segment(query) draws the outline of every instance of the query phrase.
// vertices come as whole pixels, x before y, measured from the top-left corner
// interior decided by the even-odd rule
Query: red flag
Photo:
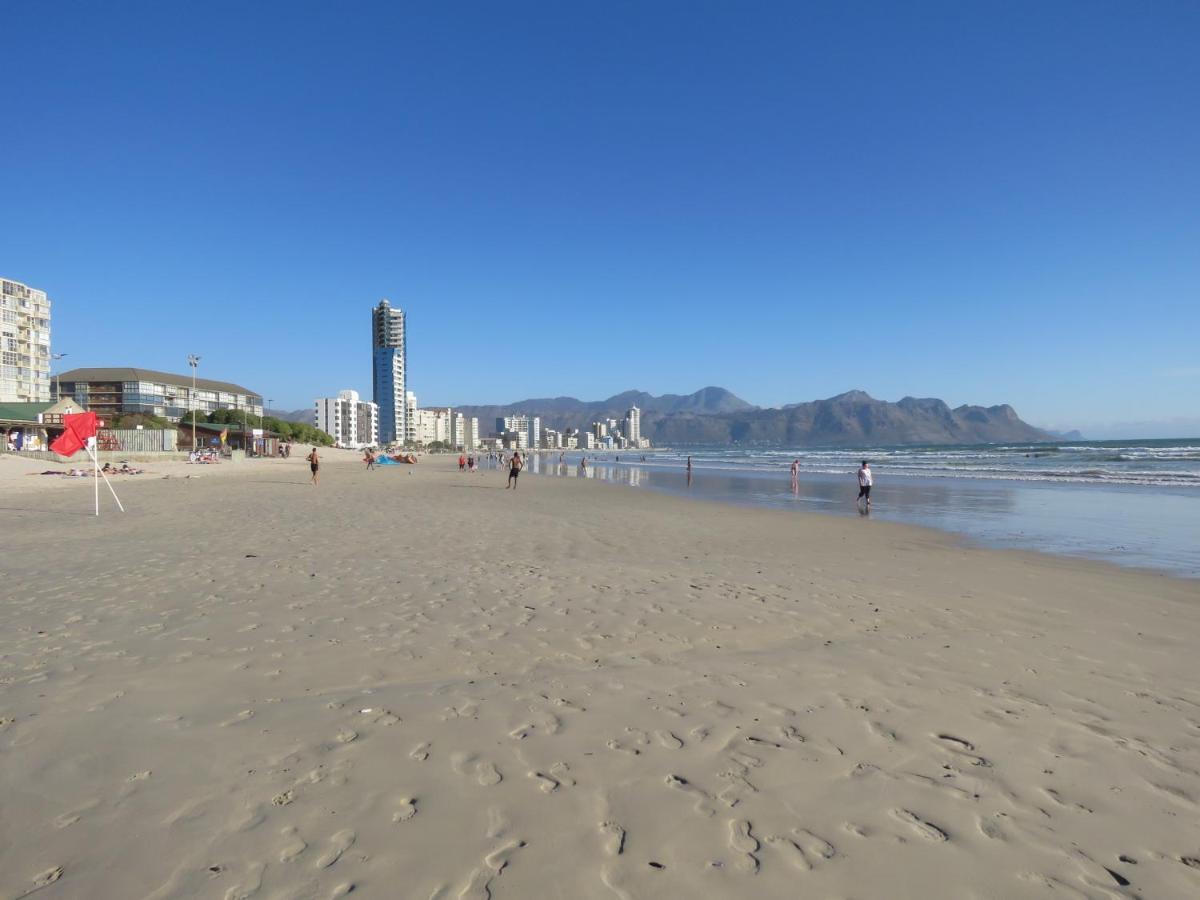
[[[63,415],[64,431],[50,446],[51,450],[63,456],[70,457],[86,445],[87,438],[94,436],[97,432],[97,419],[94,411],[75,414],[67,414]]]

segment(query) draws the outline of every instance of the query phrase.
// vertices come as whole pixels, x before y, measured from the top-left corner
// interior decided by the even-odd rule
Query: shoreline
[[[876,469],[877,497],[870,514],[873,519],[929,528],[966,539],[973,546],[992,549],[1021,549],[1078,560],[1095,561],[1192,580],[1200,578],[1200,549],[1186,538],[1197,519],[1192,488],[1086,484],[882,474]],[[544,460],[535,472],[541,477],[584,478],[648,490],[652,493],[727,504],[743,508],[787,510],[843,518],[859,515],[853,496],[852,476],[802,472],[796,495],[789,489],[786,474],[696,466],[693,482],[688,485],[683,467],[654,466],[632,461],[590,461],[587,476],[579,475],[576,459],[562,467]],[[1100,517],[1105,511],[1118,520],[1125,533],[1108,528]]]
[[[460,476],[453,457],[367,472],[352,452],[329,454],[315,489],[301,458],[228,468],[203,479],[128,480],[126,512],[90,517],[90,497],[57,490],[25,495],[8,514],[6,572],[11,598],[0,606],[0,896],[17,896],[45,881],[43,896],[149,897],[390,895],[402,879],[407,897],[543,897],[546,884],[577,898],[867,896],[1122,894],[1110,870],[1143,896],[1188,896],[1200,888],[1200,826],[1192,813],[1200,793],[1200,591],[1192,581],[1037,553],[972,548],[955,536],[905,524],[741,508],[633,491],[594,490],[567,479],[522,479],[514,495],[500,470]]]

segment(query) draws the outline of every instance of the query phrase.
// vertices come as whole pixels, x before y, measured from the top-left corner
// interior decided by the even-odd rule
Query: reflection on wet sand
[[[1200,544],[1187,538],[1196,532],[1198,511],[1195,498],[1180,490],[1133,487],[888,476],[886,469],[878,471],[871,516],[855,506],[857,484],[852,473],[842,476],[808,473],[793,482],[786,468],[773,477],[768,473],[731,473],[726,471],[588,457],[585,468],[577,455],[553,462],[532,455],[531,468],[537,474],[561,477],[580,477],[723,502],[805,510],[914,523],[959,533],[991,545],[1017,547],[1091,557],[1200,577]]]

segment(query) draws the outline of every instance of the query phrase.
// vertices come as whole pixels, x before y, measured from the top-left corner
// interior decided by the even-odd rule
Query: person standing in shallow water
[[[313,446],[310,453],[307,457],[307,461],[310,463],[311,477],[311,484],[315,486],[318,482],[320,462],[316,446]]]
[[[510,461],[510,470],[506,489],[511,488],[515,490],[517,486],[518,477],[523,466],[523,464],[519,451],[514,451]]]
[[[871,505],[871,500],[870,496],[873,483],[873,477],[867,460],[863,460],[860,468],[857,472],[859,491],[857,503],[861,503],[864,497],[866,509],[869,509]]]

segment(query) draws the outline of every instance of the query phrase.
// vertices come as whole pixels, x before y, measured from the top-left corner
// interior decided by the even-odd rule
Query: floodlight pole
[[[193,441],[193,452],[196,448],[196,372],[198,364],[201,358],[200,355],[188,354],[188,362],[192,369],[192,386],[190,398],[191,402],[192,435]]]
[[[60,399],[60,395],[59,391],[60,387],[60,380],[58,376],[55,376],[54,402],[57,403]],[[57,353],[52,355],[52,360],[57,362],[64,358],[68,353]]]

